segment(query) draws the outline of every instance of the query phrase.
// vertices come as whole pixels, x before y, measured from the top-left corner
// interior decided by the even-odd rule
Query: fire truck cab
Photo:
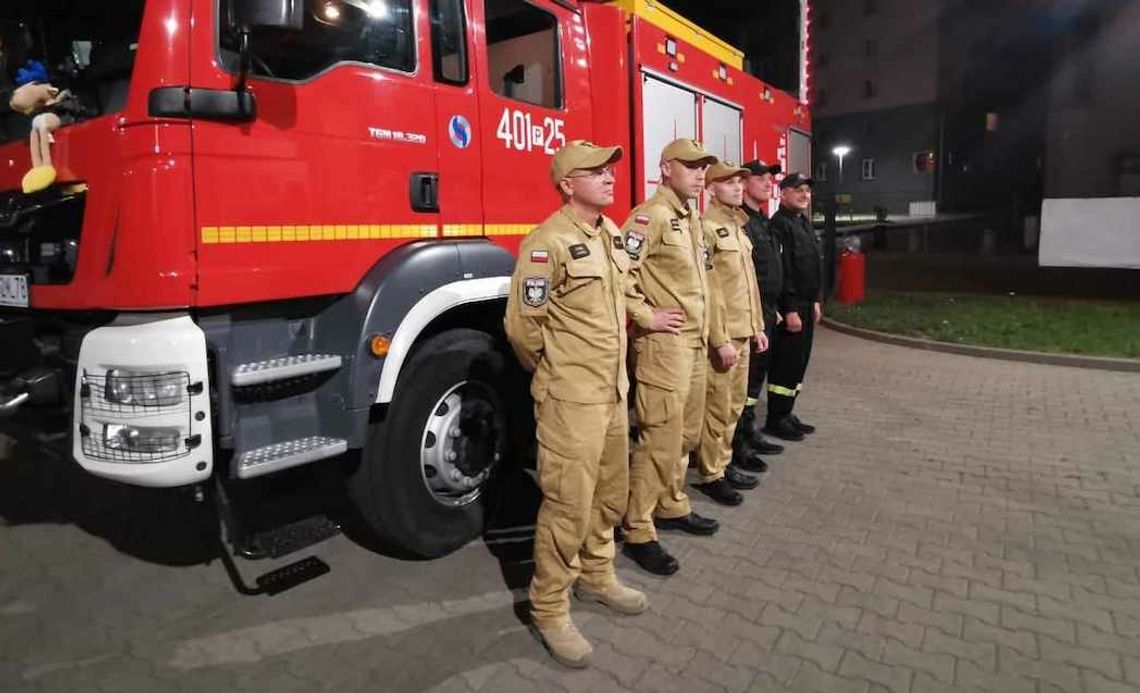
[[[502,316],[516,249],[523,236],[560,204],[548,176],[551,155],[571,138],[624,145],[614,219],[653,191],[661,145],[677,136],[699,137],[720,157],[780,159],[786,168],[809,168],[810,121],[804,99],[769,87],[741,70],[742,54],[652,0],[130,0],[108,4],[44,0],[0,11],[5,43],[45,62],[54,83],[72,90],[52,145],[55,183],[26,194],[19,183],[30,166],[24,116],[0,115],[0,427],[43,429],[56,413],[77,463],[92,474],[143,487],[192,487],[214,481],[233,488],[293,467],[352,456],[345,486],[369,531],[424,557],[447,553],[480,533],[484,509],[480,501],[500,464],[532,440],[525,380],[502,336]]]

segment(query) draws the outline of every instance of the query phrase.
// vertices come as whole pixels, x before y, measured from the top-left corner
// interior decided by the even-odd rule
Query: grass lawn
[[[983,295],[918,292],[869,291],[866,302],[846,307],[832,301],[829,305],[829,315],[838,321],[864,328],[940,341],[1025,350],[1133,358],[1140,358],[1140,303],[1091,301],[1012,295]]]

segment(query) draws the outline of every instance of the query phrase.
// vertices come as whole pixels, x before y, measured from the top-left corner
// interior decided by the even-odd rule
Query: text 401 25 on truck
[[[25,194],[19,184],[30,163],[24,115],[4,113],[0,150],[0,334],[0,425],[41,427],[63,412],[74,459],[90,474],[144,487],[192,487],[212,481],[232,489],[287,469],[359,452],[345,485],[367,529],[386,542],[424,556],[442,555],[478,535],[484,518],[480,496],[513,441],[534,437],[525,427],[530,404],[500,330],[515,253],[523,236],[559,204],[548,173],[552,153],[570,138],[620,144],[633,154],[619,173],[616,219],[654,190],[661,146],[679,135],[697,137],[722,158],[780,160],[785,170],[809,167],[810,122],[805,103],[741,71],[742,54],[652,0],[126,0],[112,3],[42,0],[0,10],[0,22],[47,65],[53,83],[75,94],[51,145],[56,178],[48,188]]]

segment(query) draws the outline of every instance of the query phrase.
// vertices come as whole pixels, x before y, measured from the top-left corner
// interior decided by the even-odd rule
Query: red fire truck
[[[18,114],[0,114],[0,321],[0,423],[41,428],[62,410],[74,460],[88,473],[137,486],[238,488],[287,469],[356,454],[345,485],[369,532],[424,557],[448,553],[480,532],[483,511],[480,497],[513,440],[533,437],[511,429],[530,409],[500,328],[514,255],[521,238],[559,204],[548,177],[551,154],[570,138],[624,145],[614,216],[618,221],[657,184],[657,152],[673,137],[693,135],[722,157],[781,160],[786,169],[808,169],[810,120],[805,103],[742,72],[742,54],[652,0],[122,0],[111,3],[41,0],[0,10],[0,18],[77,98],[53,140],[54,185],[26,195],[19,184],[31,163]]]

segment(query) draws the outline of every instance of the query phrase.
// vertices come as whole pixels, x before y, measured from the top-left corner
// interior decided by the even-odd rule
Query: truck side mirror
[[[304,19],[304,0],[232,0],[232,22],[238,30],[276,29],[299,30],[303,29]]]

